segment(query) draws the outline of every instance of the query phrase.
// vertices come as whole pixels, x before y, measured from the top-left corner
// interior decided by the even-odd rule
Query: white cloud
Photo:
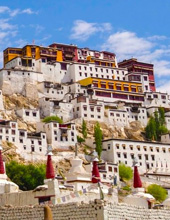
[[[10,10],[9,16],[10,15],[12,17],[14,17],[20,13],[20,10],[18,9],[14,9],[16,10]]]
[[[166,92],[170,94],[170,80],[166,80],[166,82],[160,83],[162,84],[157,87],[157,91],[164,92]]]
[[[38,34],[42,32],[45,28],[42,26],[38,24],[31,24],[30,27],[35,28],[35,33]]]
[[[22,47],[28,43],[27,41],[23,39],[18,39],[20,40],[15,41],[16,46],[18,47]]]
[[[151,40],[163,40],[167,39],[167,37],[162,35],[158,36],[160,35],[154,35],[149,37],[146,39]]]
[[[5,6],[0,6],[0,13],[10,12],[8,11],[10,11],[9,7]]]
[[[127,31],[122,31],[124,32],[118,32],[114,34],[110,35],[106,42],[106,43],[103,44],[102,48],[106,50],[110,50],[114,52],[118,55],[120,59],[124,59],[128,57],[139,55],[141,55],[145,53],[151,49],[153,45],[150,41],[146,40],[147,39],[137,37],[135,33]]]
[[[10,10],[10,13],[9,13],[11,17],[13,17],[19,14],[29,14],[29,15],[33,14],[37,14],[37,12],[32,11],[29,7],[28,9],[20,10],[21,9]]]
[[[106,41],[102,46],[103,51],[104,50],[108,50],[114,52],[117,56],[118,61],[122,61],[124,59],[128,59],[132,57],[134,57],[143,62],[153,63],[154,65],[155,73],[158,77],[165,76],[170,76],[170,45],[168,46],[162,45],[157,41],[168,39],[166,36],[160,36],[156,35],[149,37],[144,38],[140,37],[138,37],[136,33],[128,31],[123,31],[121,32],[117,32],[113,34],[110,35]]]
[[[21,13],[32,14],[38,13],[33,11],[29,8],[26,9],[22,10]]]
[[[74,25],[71,31],[72,31],[71,38],[72,39],[83,41],[87,40],[91,35],[93,35],[98,32],[110,31],[112,28],[110,23],[100,23],[102,24],[94,23],[89,23],[85,21],[81,20],[76,20],[75,22],[74,20]]]
[[[0,29],[3,30],[10,30],[16,28],[16,26],[15,25],[11,25],[8,21],[10,20],[8,19],[0,19]]]

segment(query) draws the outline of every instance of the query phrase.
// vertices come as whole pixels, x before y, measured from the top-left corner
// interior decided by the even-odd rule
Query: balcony
[[[138,107],[135,106],[131,107],[131,110],[130,108],[131,112],[136,113],[140,113],[140,109],[139,111]]]
[[[68,136],[67,132],[62,132],[61,135],[63,137],[67,137]]]
[[[81,103],[80,102],[86,103],[86,97],[84,96],[81,96],[77,97],[77,103]]]
[[[44,85],[45,88],[52,88],[53,86],[53,84],[51,83],[45,82]]]

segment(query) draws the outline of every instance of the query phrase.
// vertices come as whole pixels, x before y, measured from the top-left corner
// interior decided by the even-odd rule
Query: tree
[[[96,147],[96,152],[98,153],[99,159],[101,158],[102,148],[102,135],[103,137],[102,131],[100,127],[100,126],[99,122],[97,122],[94,127],[94,135]]]
[[[151,117],[145,129],[146,137],[147,139],[152,140],[157,140],[156,127],[155,119],[152,117]]]
[[[164,108],[160,107],[158,110],[159,114],[159,121],[161,126],[164,125],[165,125],[165,113]]]
[[[45,173],[45,164],[37,165],[36,166],[31,164],[29,165],[20,164],[15,161],[12,161],[6,164],[6,169],[7,175],[11,180],[12,181],[18,185],[21,190],[31,190],[35,189],[38,185],[42,185],[44,183]]]
[[[157,201],[161,202],[165,200],[167,196],[167,191],[162,187],[156,184],[153,184],[149,185],[147,189],[147,193],[151,194]]]
[[[46,123],[53,121],[55,121],[59,123],[60,124],[64,123],[63,122],[63,120],[57,116],[49,116],[45,117],[42,121]]]
[[[168,131],[168,130],[165,125],[165,115],[164,110],[162,107],[157,110],[159,111],[154,112],[154,117],[152,117],[150,118],[148,123],[145,129],[146,138],[150,140],[155,140],[157,141],[161,139],[161,135],[167,133]]]
[[[82,125],[82,130],[83,138],[86,139],[87,137],[87,126],[85,120],[83,118]]]
[[[77,142],[80,144],[84,142],[85,141],[82,137],[78,136],[77,137]]]
[[[124,181],[125,180],[131,180],[133,176],[133,169],[132,171],[131,167],[124,165],[126,164],[120,163],[119,166],[119,173],[120,179]]]

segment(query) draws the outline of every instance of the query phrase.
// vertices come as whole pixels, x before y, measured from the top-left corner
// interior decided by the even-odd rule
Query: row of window
[[[95,69],[96,72],[100,71],[103,72],[103,70],[101,67],[100,69],[96,68]],[[116,72],[117,74],[122,73],[123,76],[125,74],[124,71],[121,72],[117,70]],[[79,70],[82,70],[83,69],[82,66],[79,66]],[[93,68],[91,67],[88,68],[90,69],[88,70],[93,71]],[[84,66],[84,70],[87,70],[87,68],[88,67]],[[109,70],[107,69],[105,69],[105,70],[107,74]],[[111,70],[112,75],[114,72],[114,70]]]
[[[118,159],[119,158],[123,157],[123,158],[127,159],[127,153],[122,153],[122,155],[119,151],[117,154]],[[143,154],[143,159],[148,160],[149,160],[149,155],[145,154],[144,156]],[[151,160],[154,161],[155,159],[155,155],[150,155]],[[134,157],[134,153],[131,153],[130,155],[131,159],[134,159],[135,155]],[[141,160],[142,160],[142,155],[140,154],[138,154],[138,159]]]
[[[143,146],[143,147],[139,145],[135,146],[131,145],[127,146],[126,144],[119,145],[121,144],[116,144],[115,147],[116,145],[116,149],[121,149],[125,150],[128,149],[133,150],[138,149],[136,150],[141,151],[143,149],[145,151],[151,150],[149,151],[154,152],[156,149],[156,152],[161,152],[161,149],[163,153],[166,153],[167,151],[168,150],[164,147],[160,148],[162,147],[155,147],[149,146],[151,147]],[[110,146],[112,145],[108,144],[107,147],[108,145],[108,150],[110,150]],[[169,153],[170,152],[170,148],[168,148]]]

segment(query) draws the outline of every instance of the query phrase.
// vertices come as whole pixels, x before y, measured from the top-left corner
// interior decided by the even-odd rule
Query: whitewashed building
[[[70,146],[75,146],[75,145],[77,142],[77,134],[76,127],[74,123],[60,124],[54,121],[53,122],[45,123],[39,122],[41,123],[37,123],[37,132],[39,132],[41,131],[46,133],[47,137],[47,141],[53,148],[64,149],[69,149]]]
[[[50,99],[45,97],[39,99],[39,104],[40,114],[41,118],[43,118],[47,116],[57,115],[59,117],[64,121],[62,122],[67,122],[73,119],[73,104],[65,101],[59,101],[54,99]]]
[[[102,159],[109,162],[115,163],[119,163],[123,162],[125,164],[129,166],[132,166],[132,162],[135,157],[137,158],[140,166],[140,172],[143,173],[148,172],[146,171],[153,172],[159,171],[164,172],[170,172],[170,163],[169,159],[170,155],[170,144],[168,143],[154,142],[148,142],[131,140],[121,139],[110,139],[106,140],[103,140],[103,144]]]
[[[27,109],[21,108],[23,109],[18,109],[16,110],[16,114],[24,120],[24,121],[29,122],[39,122],[40,120],[40,118],[39,109]]]

